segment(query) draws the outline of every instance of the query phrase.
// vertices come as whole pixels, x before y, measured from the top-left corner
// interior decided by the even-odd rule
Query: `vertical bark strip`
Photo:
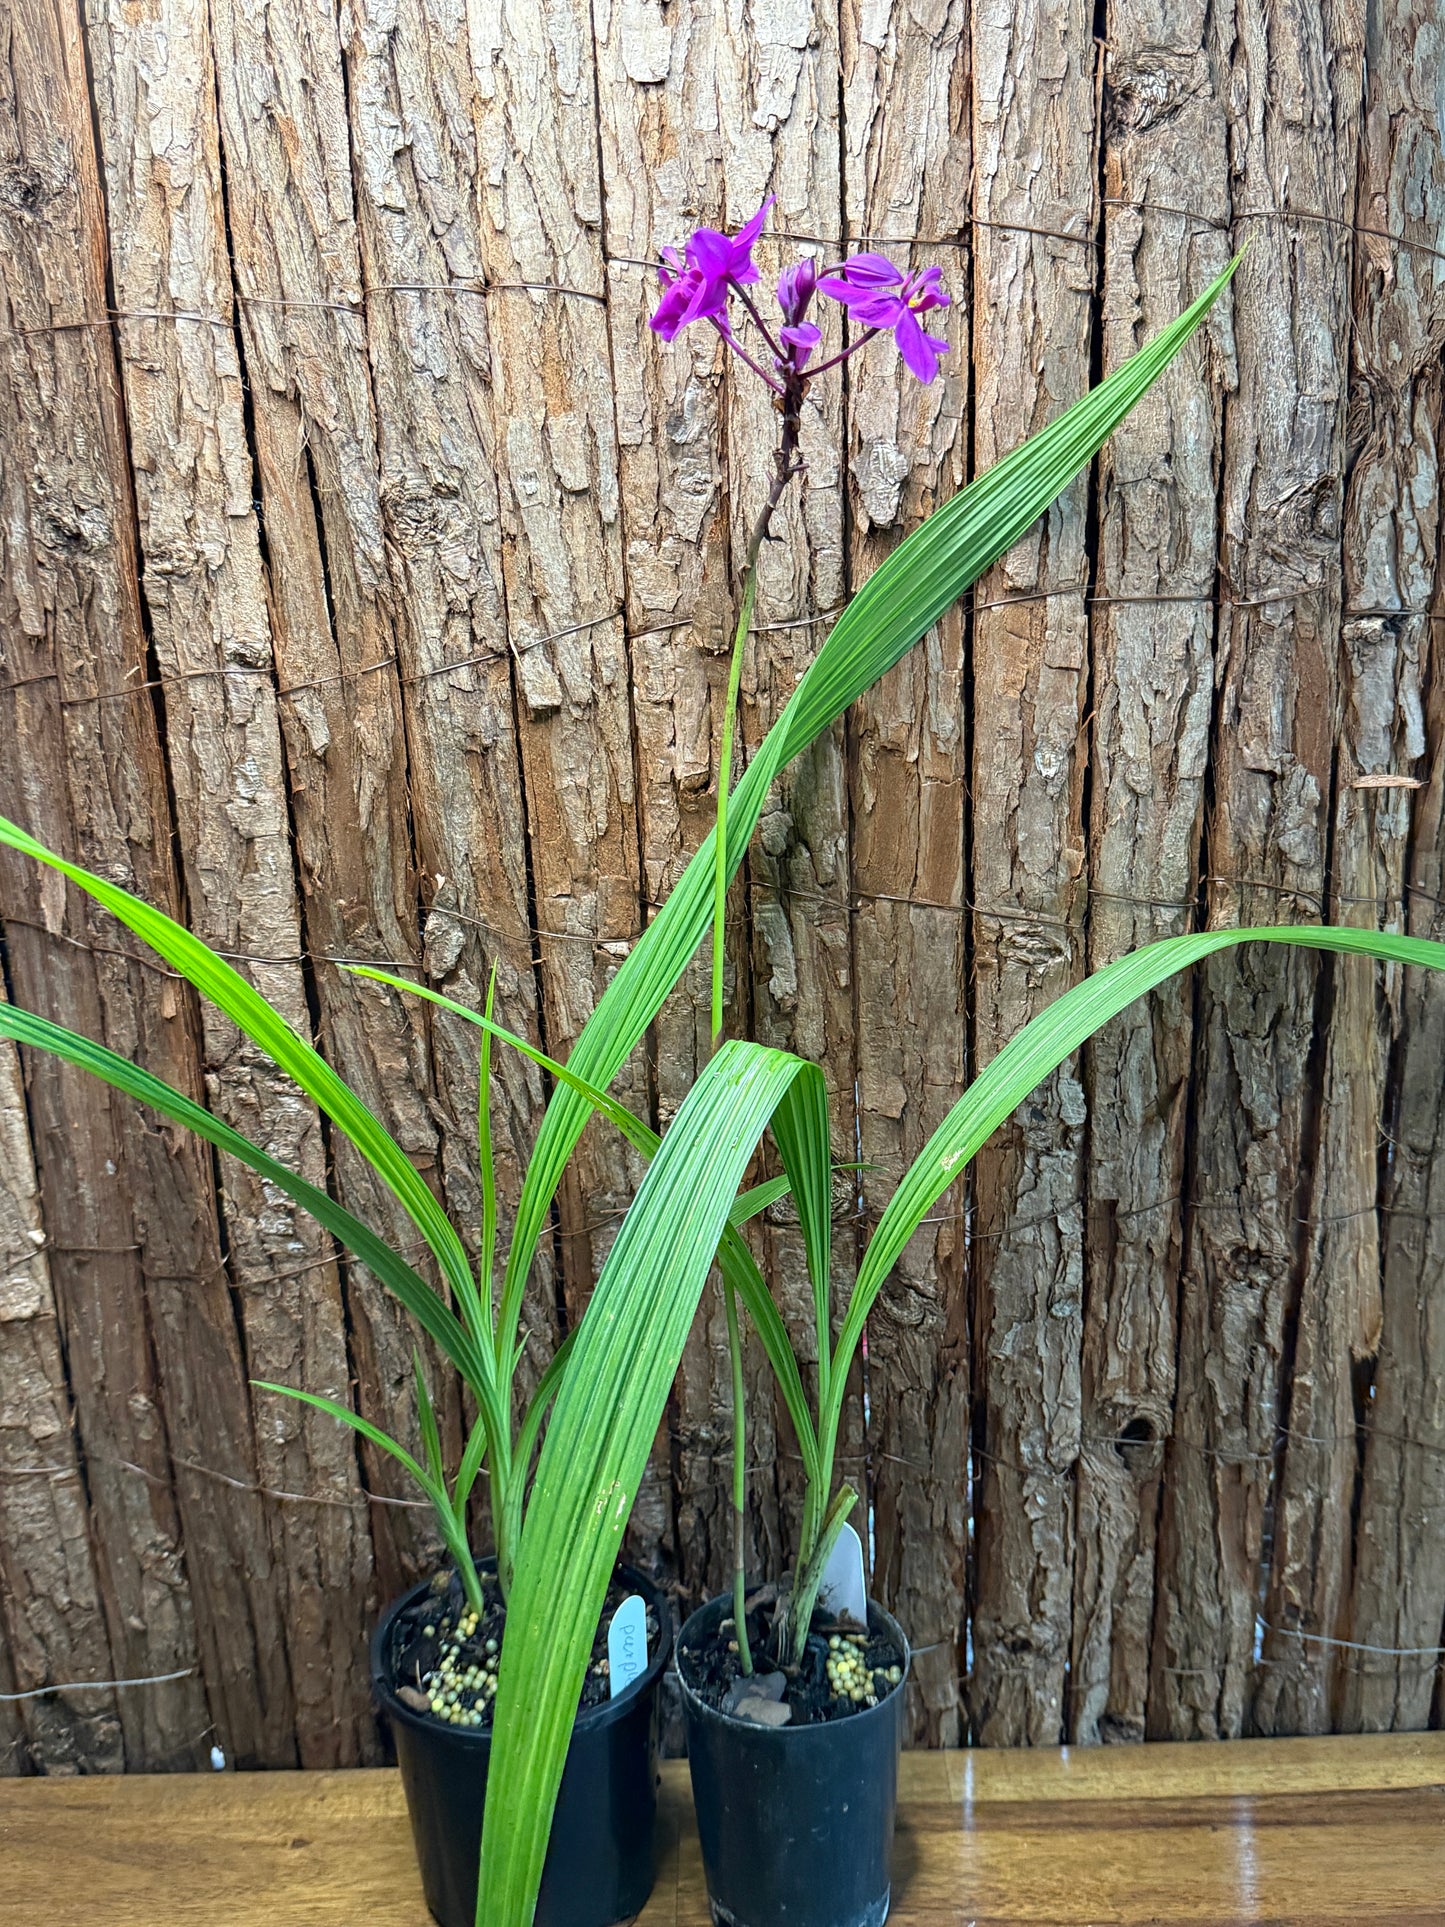
[[[121,1709],[128,1766],[193,1765],[213,1722],[229,1755],[247,1764],[292,1764],[295,1723],[270,1525],[259,1495],[244,1361],[226,1281],[209,1160],[185,1134],[158,1126],[78,1073],[45,1059],[28,1065],[30,1113],[58,1306],[93,1500],[112,1661],[128,1677],[204,1669],[210,1708],[192,1676],[126,1697]],[[0,807],[48,841],[173,912],[178,908],[164,765],[150,698],[120,392],[106,312],[105,231],[79,24],[73,10],[35,5],[11,13],[3,115],[7,273],[0,308],[7,363],[0,441],[6,452],[3,750],[0,754]],[[9,974],[15,1000],[103,1041],[196,1096],[202,1086],[194,1006],[167,971],[129,961],[133,948],[114,923],[31,864],[8,862],[4,869]]]
[[[488,308],[504,583],[520,700],[518,711],[549,1047],[563,1058],[641,925],[628,659],[624,631],[617,437],[608,341],[593,39],[587,0],[540,9],[523,0],[471,0],[467,10],[478,156],[475,208],[482,266],[492,293]],[[579,1315],[636,1179],[636,1166],[610,1126],[593,1125],[575,1154],[562,1187],[562,1263],[570,1315]],[[613,1088],[643,1114],[647,1097],[639,1058]]]
[[[526,823],[505,600],[491,385],[493,347],[475,202],[480,158],[472,116],[457,109],[475,95],[469,48],[452,7],[417,3],[353,7],[347,55],[354,172],[378,440],[381,519],[391,579],[408,758],[408,789],[423,910],[423,967],[430,981],[470,1008],[481,1009],[495,964],[498,1020],[537,1041],[541,1034],[527,891]],[[478,1034],[461,1020],[431,1014],[445,1196],[458,1229],[473,1239],[482,1216],[476,1135]],[[498,1048],[493,1055],[493,1127],[502,1253],[543,1098],[540,1073],[520,1054]],[[526,1314],[532,1342],[521,1375],[535,1378],[555,1340],[552,1268],[546,1251]]]
[[[1057,1743],[1064,1727],[1064,1677],[1069,1655],[1073,1524],[1072,1468],[1079,1452],[1084,1092],[1072,1060],[1022,1107],[977,1160],[978,1238],[974,1285],[976,1388],[984,1407],[971,1703],[974,1736],[986,1744]],[[981,1068],[1026,1021],[1082,974],[1084,738],[1088,659],[1084,596],[1087,482],[1083,477],[978,585],[973,643],[975,1060]],[[985,468],[1079,397],[1089,387],[1096,226],[1095,58],[1092,12],[1086,4],[1006,6],[990,3],[973,10],[975,470]]]
[[[165,682],[166,750],[175,803],[188,927],[237,962],[294,1030],[309,1028],[270,629],[232,319],[211,48],[203,9],[158,0],[145,10],[93,6],[88,39],[106,196],[130,457],[135,476],[142,576],[155,664]],[[257,1431],[258,1465],[267,1486],[343,1503],[282,1506],[277,1515],[301,1763],[310,1767],[353,1765],[373,1755],[375,1743],[364,1660],[368,1619],[374,1608],[369,1522],[357,1492],[355,1442],[322,1413],[268,1400]],[[228,1162],[222,1172],[230,1265],[245,1326],[248,1368],[256,1376],[345,1396],[348,1371],[340,1282],[328,1235],[242,1167]],[[324,1149],[316,1109],[210,1004],[200,1007],[208,1100],[222,1117],[315,1183],[325,1184]]]
[[[1343,893],[1387,898],[1353,906],[1353,916],[1389,916],[1417,934],[1441,935],[1442,866],[1440,512],[1445,281],[1438,258],[1438,212],[1445,189],[1445,131],[1434,89],[1423,82],[1445,56],[1440,7],[1425,3],[1400,16],[1372,6],[1366,14],[1366,93],[1356,221],[1422,246],[1394,246],[1375,233],[1357,242],[1350,441],[1357,449],[1345,519],[1346,669],[1355,781],[1386,772],[1423,778],[1422,790],[1355,790],[1342,781],[1336,841],[1340,918],[1352,909]],[[1346,1070],[1375,1102],[1353,1165],[1365,1250],[1344,1249],[1342,1264],[1377,1258],[1363,1329],[1345,1326],[1344,1341],[1372,1355],[1363,1462],[1344,1634],[1358,1646],[1426,1649],[1440,1645],[1445,1621],[1445,1554],[1437,1527],[1445,1502],[1445,1277],[1441,1270],[1442,1151],[1439,1065],[1445,1042],[1445,999],[1430,972],[1388,981],[1382,1041],[1367,1003]],[[1315,1707],[1346,1730],[1413,1729],[1429,1724],[1437,1655],[1305,1648]],[[1378,1219],[1370,1209],[1385,1056],[1380,1041],[1398,1051],[1385,1125],[1391,1140]],[[1330,1214],[1350,1208],[1332,1180],[1324,1195]],[[1427,674],[1431,690],[1428,714],[1420,713]],[[1360,1044],[1376,1047],[1358,1064]],[[1341,857],[1355,853],[1352,876]]]
[[[1224,463],[1221,576],[1231,602],[1221,613],[1222,664],[1214,758],[1215,805],[1207,846],[1210,923],[1317,921],[1323,909],[1332,748],[1339,713],[1340,545],[1349,326],[1349,257],[1362,62],[1358,23],[1348,7],[1261,9],[1246,0],[1237,8],[1228,118],[1235,236],[1251,244],[1234,283],[1239,389],[1227,412]],[[1284,951],[1224,955],[1202,973],[1195,1166],[1181,1297],[1178,1394],[1164,1510],[1149,1722],[1152,1737],[1234,1737],[1249,1721],[1256,1616],[1287,1327],[1298,1289],[1299,1219],[1313,1162],[1315,964]]]
[[[326,1054],[424,1171],[441,1181],[428,1030],[416,1006],[340,971],[339,957],[410,967],[419,955],[394,602],[383,519],[341,49],[330,8],[218,0],[211,10],[223,166],[270,577],[272,624],[306,933]],[[365,1415],[404,1439],[414,1437],[411,1324],[364,1273],[351,1272],[347,1292],[360,1397]],[[348,1205],[412,1258],[419,1242],[413,1227],[358,1153],[339,1137],[332,1139],[339,1188]],[[382,1584],[389,1591],[424,1567],[434,1535],[425,1515],[390,1507],[373,1514]],[[384,1493],[415,1497],[400,1470],[384,1455],[367,1453],[369,1483]]]
[[[16,1777],[26,1774],[31,1766],[19,1704],[0,1698],[0,1775]],[[16,1691],[16,1676],[13,1669],[9,1630],[0,1619],[0,1677],[0,1695],[10,1695]]]
[[[32,1691],[53,1681],[114,1678],[60,1338],[17,1052],[7,1043],[0,1051],[0,1608],[0,1641],[6,1649],[6,1692]],[[9,1757],[0,1754],[0,1773],[16,1773],[25,1765],[45,1773],[117,1771],[126,1763],[115,1694],[96,1691],[31,1699],[8,1707],[14,1730],[0,1729],[0,1747],[10,1746]]]
[[[1226,309],[1112,437],[1101,456],[1096,601],[1091,613],[1094,700],[1088,965],[1096,970],[1138,946],[1191,928],[1209,740],[1214,664],[1220,390],[1232,384],[1232,345]],[[1079,1743],[1143,1738],[1162,1450],[1173,1420],[1185,1119],[1192,1033],[1192,986],[1179,980],[1114,1020],[1085,1051],[1090,1114],[1082,1403],[1068,1737]],[[1107,374],[1178,312],[1224,264],[1229,244],[1216,224],[1228,189],[1222,101],[1225,59],[1208,6],[1164,7],[1121,0],[1110,9],[1103,103],[1103,369]]]
[[[858,1021],[859,1156],[868,1168],[859,1183],[869,1221],[964,1085],[966,1044],[963,879],[965,764],[962,685],[963,617],[956,609],[857,706],[849,723],[853,844],[853,979]],[[864,6],[852,0],[843,10],[844,189],[849,237],[908,269],[939,261],[955,305],[927,325],[952,343],[939,380],[922,389],[886,339],[867,345],[849,365],[850,590],[966,478],[968,366],[967,248],[938,240],[961,227],[968,204],[970,138],[966,12],[960,4]],[[968,1371],[960,1193],[955,1188],[912,1242],[869,1320],[868,1435],[878,1591],[908,1628],[916,1649],[910,1729],[917,1741],[957,1745],[961,1735],[959,1665],[964,1633],[967,1529]]]
[[[1417,1730],[1439,1722],[1439,1708],[1431,1714],[1441,1676],[1439,1648],[1445,1639],[1445,1557],[1437,1528],[1445,1503],[1445,1158],[1439,1068],[1445,1045],[1445,1002],[1422,972],[1420,982],[1407,978],[1398,995],[1402,1034],[1396,1066],[1391,1158],[1385,1179],[1381,1229],[1382,1322],[1366,1414],[1351,1587],[1342,1635],[1362,1650],[1305,1648],[1304,1659],[1335,1662],[1330,1707],[1333,1725],[1346,1732]],[[1428,719],[1433,771],[1428,789],[1420,793],[1410,877],[1410,930],[1439,940],[1445,934],[1438,905],[1445,886],[1445,801],[1440,748],[1445,722],[1437,688]]]
[[[1421,256],[1365,234],[1356,247],[1349,426],[1350,477],[1345,500],[1341,695],[1330,907],[1332,922],[1381,929],[1405,928],[1413,781],[1427,778],[1424,700],[1439,552],[1440,347],[1445,335],[1445,302],[1433,267],[1421,279]],[[1335,960],[1312,1219],[1299,1316],[1265,1618],[1268,1624],[1253,1723],[1263,1733],[1329,1732],[1336,1716],[1333,1687],[1360,1673],[1358,1658],[1317,1642],[1348,1634],[1357,1452],[1355,1375],[1368,1373],[1382,1338],[1382,1220],[1377,1211],[1381,1131],[1391,1053],[1403,1013],[1401,972],[1379,973],[1361,958]],[[1439,121],[1423,125],[1413,97],[1416,70],[1396,32],[1367,41],[1368,83],[1357,203],[1359,224],[1422,239],[1426,224],[1409,220],[1422,186],[1438,191],[1444,174]],[[1380,1389],[1388,1401],[1409,1394],[1412,1352],[1407,1345]],[[1366,1450],[1385,1453],[1399,1475],[1399,1441],[1370,1434]],[[1367,1546],[1381,1523],[1372,1509],[1361,1516],[1360,1542]],[[1410,1308],[1417,1370],[1428,1362]],[[1431,844],[1428,808],[1422,812],[1420,854]],[[1430,999],[1431,986],[1409,984],[1409,995]],[[1399,1519],[1399,1485],[1392,1486],[1390,1512]],[[1435,1633],[1445,1605],[1436,1586]],[[1370,1633],[1364,1643],[1404,1643]]]

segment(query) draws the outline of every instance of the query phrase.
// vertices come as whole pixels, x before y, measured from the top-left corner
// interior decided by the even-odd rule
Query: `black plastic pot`
[[[578,1714],[562,1779],[535,1917],[535,1927],[610,1927],[640,1911],[655,1884],[658,1686],[673,1649],[670,1602],[645,1577],[629,1567],[618,1567],[619,1577],[655,1609],[659,1633],[645,1673],[615,1699]],[[475,1927],[480,1844],[491,1740],[490,1731],[459,1731],[412,1709],[397,1698],[389,1672],[391,1630],[398,1614],[424,1594],[423,1584],[395,1601],[378,1624],[371,1646],[372,1690],[391,1724],[428,1908],[442,1927]]]
[[[901,1685],[876,1706],[834,1721],[796,1727],[770,1728],[718,1712],[690,1689],[682,1656],[702,1646],[732,1609],[731,1597],[718,1597],[687,1620],[678,1641],[690,1770],[711,1911],[717,1927],[881,1927],[889,1911],[891,1858],[905,1698]],[[869,1629],[897,1641],[906,1680],[910,1657],[907,1639],[889,1613],[869,1602]]]

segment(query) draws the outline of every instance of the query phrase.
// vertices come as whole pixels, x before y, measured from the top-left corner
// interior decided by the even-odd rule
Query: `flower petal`
[[[735,245],[749,251],[760,234],[769,212],[774,204],[775,196],[768,195],[755,214],[742,227],[734,238]]]
[[[892,328],[908,310],[905,302],[896,294],[875,292],[854,303],[851,309],[852,319],[870,328]]]
[[[912,374],[924,384],[931,383],[938,371],[938,358],[948,344],[938,344],[934,338],[925,335],[912,311],[905,308],[894,327],[894,335],[901,357]]]
[[[697,280],[690,293],[679,327],[687,325],[696,320],[721,315],[726,311],[727,285],[726,280],[695,272]]]
[[[903,272],[884,255],[866,251],[845,259],[843,271],[851,285],[878,289],[897,286],[905,280]]]
[[[798,323],[805,313],[815,290],[817,279],[817,266],[811,259],[805,258],[787,266],[779,276],[777,287],[777,300],[786,322]]]
[[[686,311],[693,292],[690,275],[685,275],[668,284],[650,319],[651,329],[670,342],[685,323]]]
[[[703,227],[693,231],[686,244],[687,264],[709,275],[726,275],[733,265],[734,249],[732,239],[714,229]]]

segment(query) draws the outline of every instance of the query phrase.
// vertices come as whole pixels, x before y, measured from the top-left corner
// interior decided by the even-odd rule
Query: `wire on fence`
[[[1014,905],[999,905],[969,896],[952,902],[881,890],[850,889],[846,896],[803,890],[773,880],[758,868],[749,875],[749,888],[788,905],[807,906],[846,917],[865,904],[885,904],[911,910],[1060,930],[1082,940],[1090,905],[1107,904],[1175,917],[1193,914],[1198,907],[1198,897],[1169,898],[1141,896],[1100,888],[1082,879],[1069,887],[1076,913],[1063,917]],[[1398,896],[1315,890],[1302,884],[1280,884],[1267,879],[1210,870],[1200,878],[1202,886],[1244,894],[1256,892],[1296,902],[1321,917],[1329,906],[1372,909],[1382,918],[1402,912],[1408,899],[1445,909],[1445,897],[1404,880]],[[495,941],[530,953],[534,944],[575,943],[608,948],[609,958],[625,953],[637,936],[597,930],[562,929],[523,921],[507,925],[435,901],[423,908],[423,922],[449,921],[484,932]],[[284,952],[256,952],[216,946],[216,953],[231,962],[267,966],[361,965],[400,971],[422,969],[420,957],[386,958],[364,953],[349,955],[307,948]],[[183,978],[157,958],[127,945],[98,943],[54,930],[42,921],[11,912],[0,919],[19,928],[36,930],[72,948],[124,959],[177,983]],[[662,900],[645,898],[640,907],[652,912],[662,909]]]
[[[80,1691],[110,1691],[148,1687],[196,1676],[199,1668],[192,1666],[161,1674],[131,1678],[95,1681],[62,1681],[23,1691],[0,1693],[0,1702],[11,1703],[34,1700],[56,1693]]]
[[[1280,586],[1249,596],[1169,593],[1120,595],[1089,593],[1086,585],[1067,585],[979,602],[965,599],[974,614],[1072,596],[1091,607],[1191,606],[1220,610],[1265,608],[1329,593],[1327,583],[1291,587]],[[420,686],[466,669],[517,657],[613,622],[624,621],[623,640],[630,644],[695,626],[697,617],[685,616],[640,630],[626,629],[624,609],[618,607],[547,633],[480,650],[395,678],[399,690]],[[61,707],[85,706],[140,697],[155,691],[167,692],[197,681],[252,676],[275,683],[275,664],[223,662],[128,682],[114,689],[59,694]],[[294,701],[299,695],[325,688],[349,685],[403,662],[395,652],[348,670],[274,686],[277,701]],[[1445,613],[1418,606],[1342,606],[1340,619],[1420,620],[1445,624]],[[836,618],[840,608],[798,618],[753,625],[751,636],[815,627]],[[62,679],[61,669],[50,668],[0,683],[0,695]]]
[[[371,282],[339,299],[301,298],[232,292],[237,309],[332,312],[362,318],[374,296],[434,292],[462,298],[513,292],[551,294],[606,305],[606,292],[545,280],[488,280],[482,277],[458,277],[442,282]],[[1005,221],[972,214],[956,230],[929,236],[894,236],[861,232],[848,237],[827,237],[805,231],[775,229],[768,239],[799,242],[839,251],[858,245],[908,247],[960,247],[968,245],[964,230],[986,230],[1054,240],[1096,251],[1102,246],[1094,209],[1078,213],[1079,229]],[[1242,209],[1223,218],[1151,200],[1103,195],[1100,205],[1134,211],[1163,213],[1225,234],[1243,222],[1269,221],[1326,225],[1348,233],[1383,240],[1398,248],[1445,260],[1445,251],[1425,241],[1321,211],[1286,208]],[[0,331],[1,340],[116,326],[121,321],[182,321],[235,331],[236,315],[189,308],[160,309],[108,307],[103,314],[70,318]],[[660,260],[602,253],[601,269],[622,265],[657,269]]]

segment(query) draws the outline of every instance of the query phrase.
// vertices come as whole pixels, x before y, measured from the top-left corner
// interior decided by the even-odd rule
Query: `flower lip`
[[[801,374],[810,355],[822,340],[822,331],[816,324],[806,321],[801,321],[795,324],[782,327],[779,332],[779,338],[789,351],[788,364],[796,373]]]
[[[951,298],[942,285],[942,269],[936,265],[931,265],[909,279],[902,293],[915,313],[922,313],[935,308],[951,305]]]

